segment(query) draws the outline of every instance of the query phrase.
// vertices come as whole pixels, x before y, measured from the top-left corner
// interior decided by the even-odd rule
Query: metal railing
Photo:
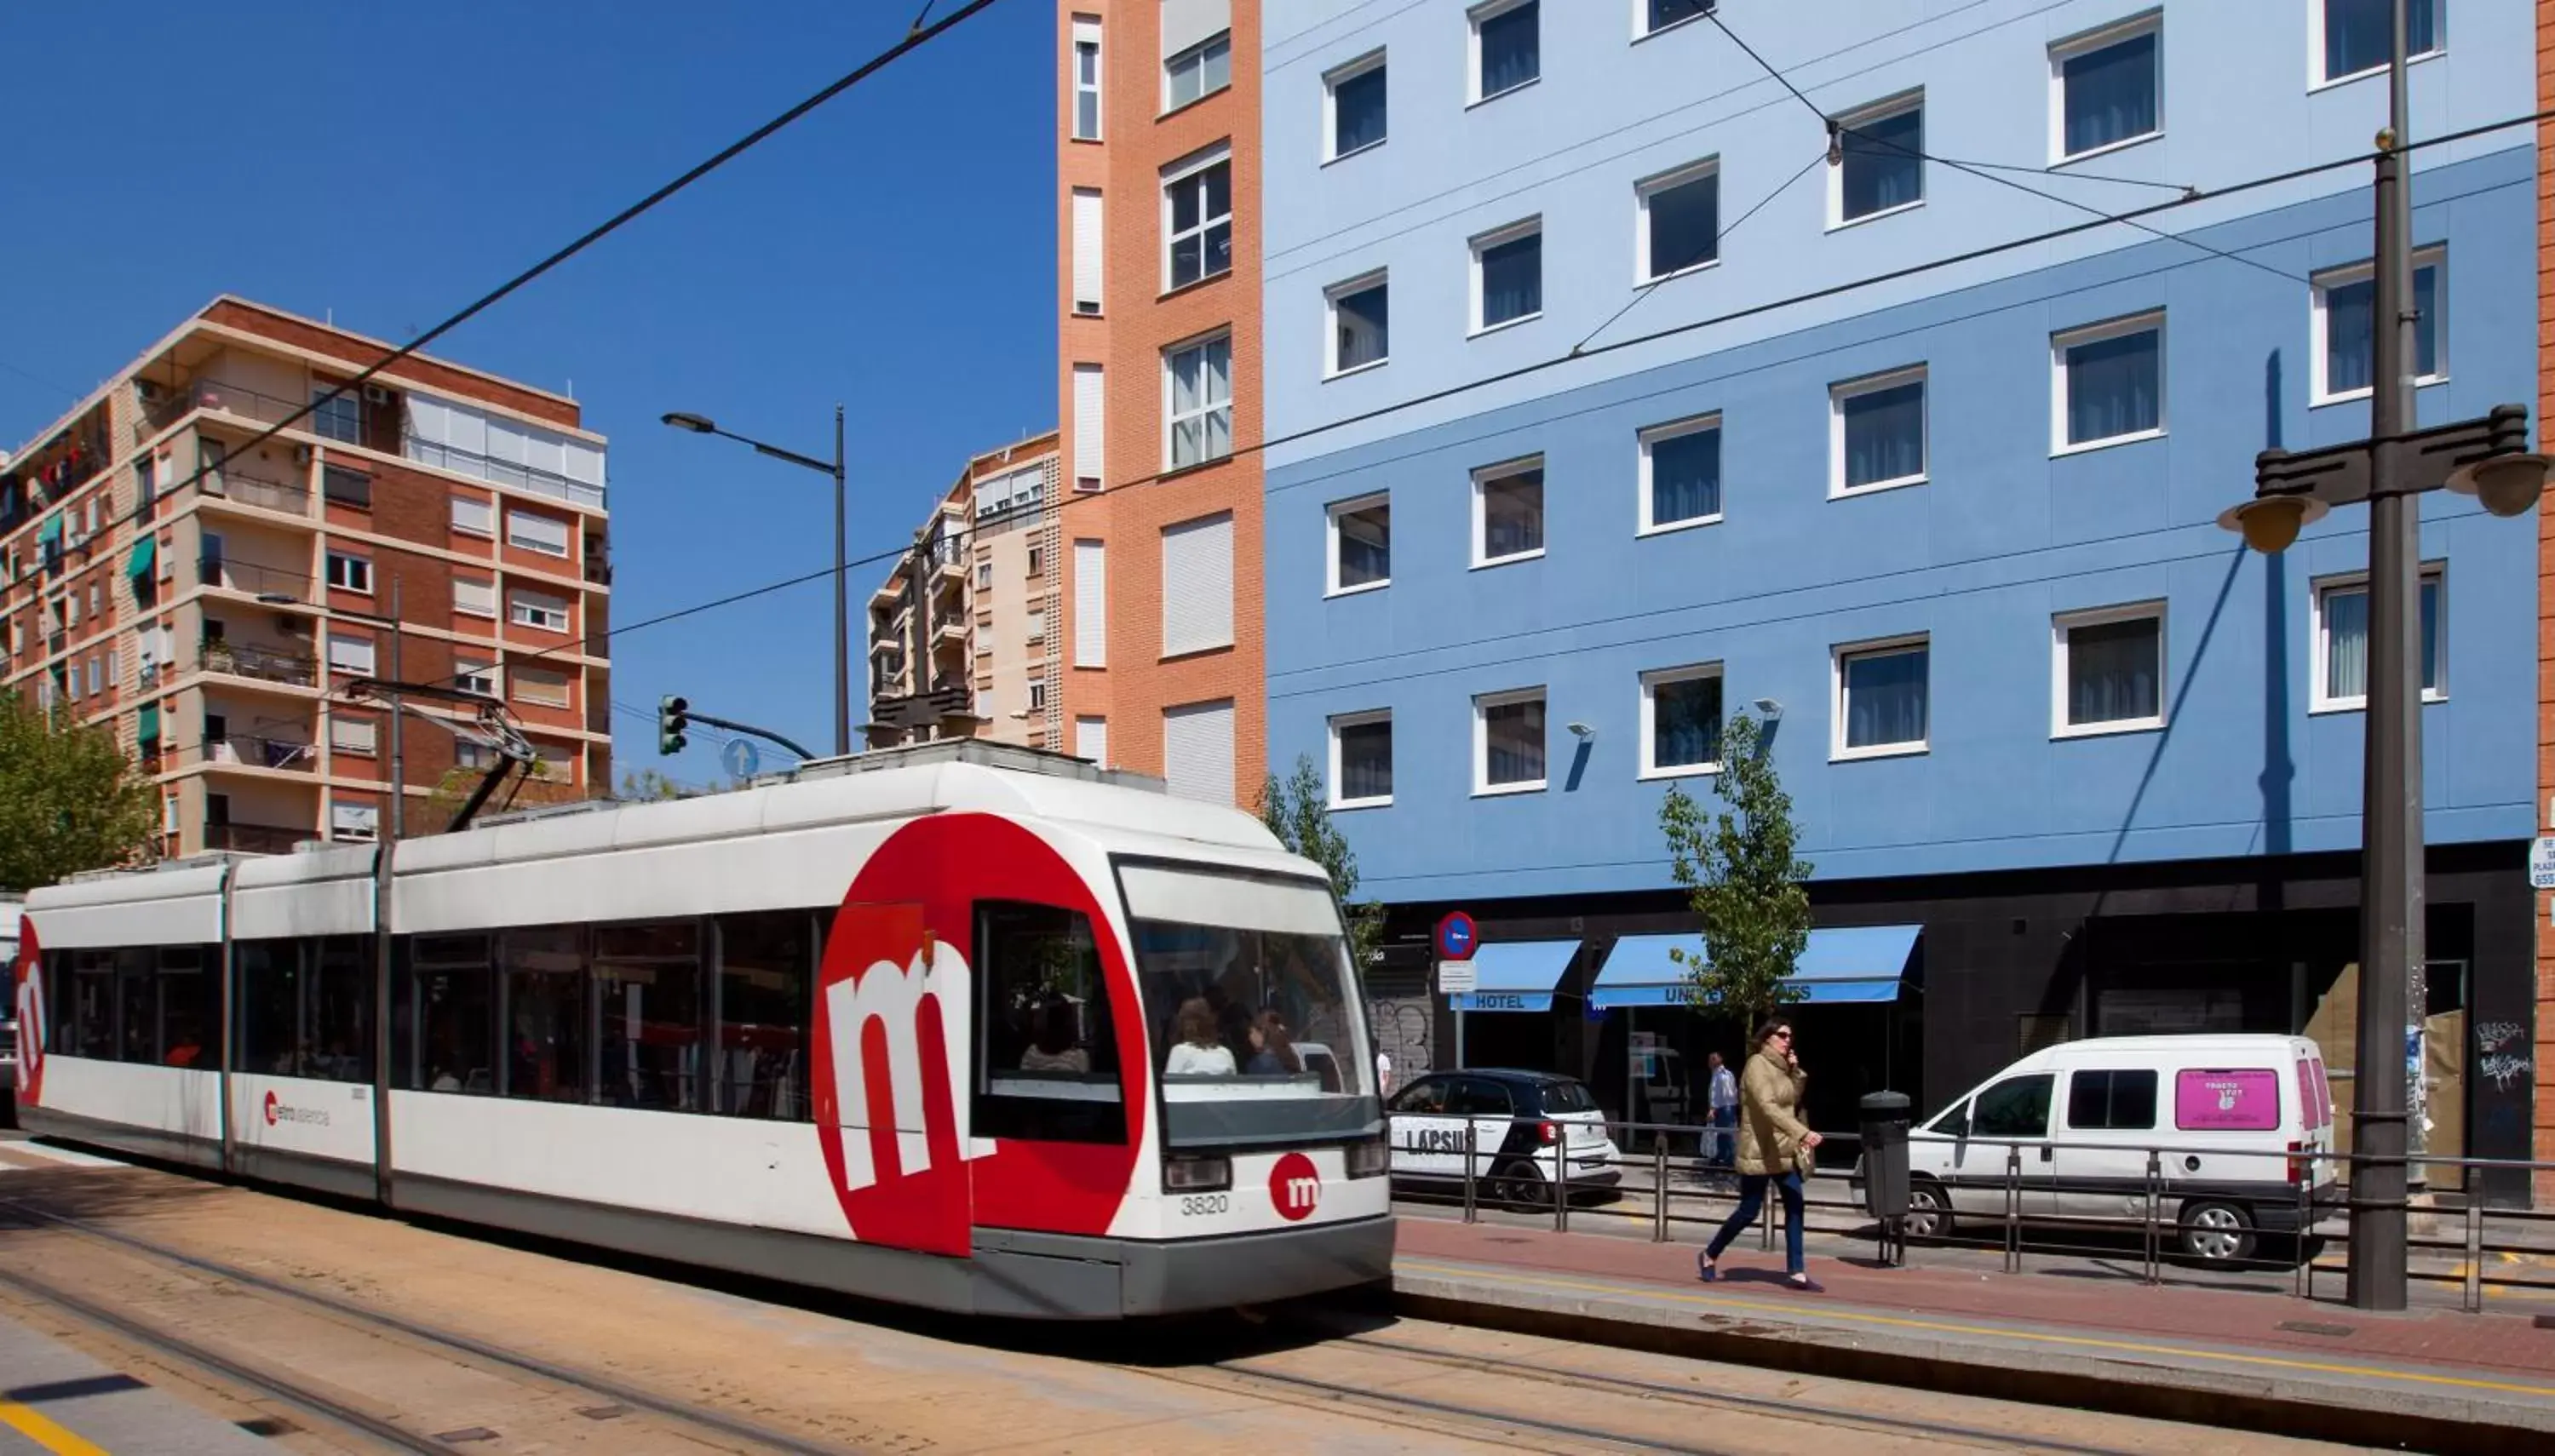
[[[208,640],[201,647],[201,664],[204,670],[238,676],[307,686],[316,685],[317,664],[314,657],[281,652],[255,646]]]
[[[320,838],[314,829],[240,823],[206,825],[204,832],[204,845],[207,850],[221,849],[263,854],[290,854],[300,842]]]
[[[200,485],[206,495],[239,504],[291,515],[305,516],[309,514],[310,493],[307,487],[264,478],[225,466],[207,473]]]
[[[290,400],[268,395],[235,383],[201,377],[157,395],[142,411],[145,433],[156,433],[197,408],[266,425],[278,425],[303,409],[306,401]],[[295,426],[315,433],[312,421],[304,420]]]
[[[198,561],[197,578],[201,585],[250,594],[272,594],[288,596],[298,601],[311,600],[314,581],[308,572],[216,556],[203,556]]]
[[[190,762],[212,766],[257,768],[308,774],[316,771],[318,754],[315,746],[308,742],[240,734],[232,734],[167,753],[173,767]]]
[[[2243,1148],[2208,1142],[2089,1142],[2006,1136],[1942,1140],[1961,1151],[1956,1184],[1923,1167],[1911,1168],[1911,1183],[1937,1200],[1892,1230],[1865,1211],[1862,1165],[1814,1167],[1803,1180],[1804,1233],[1877,1238],[1888,1263],[1905,1263],[1910,1241],[1929,1247],[1995,1249],[2004,1273],[2023,1273],[2029,1257],[2101,1255],[2134,1239],[2140,1282],[2162,1283],[2169,1265],[2285,1274],[2295,1294],[2314,1298],[2317,1276],[2348,1273],[2324,1251],[2346,1243],[2353,1211],[2345,1173],[2361,1156],[2343,1152]],[[1683,1124],[1606,1123],[1610,1138],[1646,1134],[1649,1153],[1582,1152],[1567,1140],[1590,1123],[1498,1114],[1399,1114],[1463,1122],[1456,1174],[1402,1165],[1418,1150],[1394,1140],[1396,1198],[1427,1198],[1404,1185],[1421,1178],[1442,1184],[1433,1196],[1460,1205],[1462,1222],[1477,1223],[1487,1207],[1549,1216],[1554,1233],[1568,1233],[1574,1217],[1646,1223],[1651,1242],[1670,1242],[1676,1228],[1719,1227],[1737,1196],[1736,1170],[1709,1160],[1718,1136],[1735,1150],[1739,1131]],[[2481,1312],[2488,1288],[2555,1293],[2555,1209],[2489,1207],[2470,1190],[2461,1203],[2414,1206],[2409,1216],[2408,1253],[2449,1257],[2446,1268],[2410,1268],[2412,1281],[2460,1287],[2462,1309]],[[2409,1153],[2406,1164],[2464,1172],[2555,1173],[2555,1162]],[[1759,1218],[1760,1248],[1775,1249],[1778,1198],[1768,1189]],[[2065,1171],[2069,1153],[2121,1162],[2124,1167]],[[1829,1132],[1814,1153],[1860,1146],[1860,1134]],[[2069,1232],[2110,1239],[2113,1247],[2055,1242],[2050,1236]],[[1700,1156],[1672,1156],[1671,1146],[1696,1146]],[[1533,1128],[1536,1141],[1521,1143],[1512,1129]],[[1646,1207],[1620,1206],[1644,1191]],[[1502,1139],[1499,1147],[1483,1147],[1485,1132]],[[1617,1206],[1589,1206],[1611,1194]]]

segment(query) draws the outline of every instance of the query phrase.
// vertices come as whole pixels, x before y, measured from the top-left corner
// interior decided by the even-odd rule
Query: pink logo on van
[[[2280,1125],[2279,1078],[2273,1069],[2191,1069],[2178,1072],[2175,1093],[2176,1128],[2188,1131],[2276,1131]]]

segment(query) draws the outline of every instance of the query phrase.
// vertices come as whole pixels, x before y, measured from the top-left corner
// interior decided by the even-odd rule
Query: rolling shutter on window
[[[1103,370],[1097,364],[1078,364],[1074,367],[1073,386],[1074,471],[1077,489],[1092,490],[1101,488],[1105,470]]]
[[[1073,665],[1078,667],[1102,667],[1107,666],[1107,591],[1105,544],[1097,541],[1077,540],[1073,546],[1073,599],[1074,621]]]
[[[1101,192],[1097,189],[1075,188],[1071,197],[1073,303],[1078,313],[1098,314],[1102,308],[1103,212]]]
[[[1234,703],[1222,701],[1164,710],[1164,776],[1171,794],[1226,804],[1234,803]]]
[[[1167,656],[1231,646],[1233,639],[1232,516],[1228,512],[1162,530],[1163,592],[1163,654]]]
[[[1100,717],[1083,717],[1075,719],[1075,756],[1107,767],[1107,719]]]
[[[1162,55],[1166,60],[1182,53],[1231,28],[1231,0],[1162,0],[1160,18]]]

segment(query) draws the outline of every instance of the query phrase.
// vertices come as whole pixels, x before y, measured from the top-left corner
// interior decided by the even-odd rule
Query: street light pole
[[[835,669],[835,755],[844,756],[851,754],[851,725],[845,521],[846,497],[845,428],[844,407],[838,402],[834,416],[834,556],[833,575]]]
[[[2353,1307],[2395,1311],[2406,1306],[2408,1153],[2419,1149],[2421,1027],[2427,999],[2423,985],[2424,826],[2422,821],[2418,500],[2403,479],[2397,452],[2380,448],[2372,454],[2362,906],[2362,945],[2354,1107],[2356,1163],[2352,1173],[2348,1291]],[[2410,308],[2409,200],[2405,172],[2407,0],[2393,0],[2388,124],[2375,157],[2372,438],[2383,442],[2408,432],[2414,422],[2415,322]]]

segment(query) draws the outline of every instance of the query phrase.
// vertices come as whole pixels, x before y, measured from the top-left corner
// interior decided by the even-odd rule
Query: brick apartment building
[[[863,728],[868,747],[885,748],[935,738],[975,737],[1038,748],[1058,748],[1060,651],[1055,501],[1061,477],[1057,435],[1051,431],[974,457],[915,534],[915,550],[896,564],[868,601],[867,637],[872,721]],[[946,695],[918,706],[896,701],[934,693]]]
[[[1057,509],[1064,663],[1056,717],[1068,752],[1167,779],[1174,793],[1249,802],[1267,764],[1261,468],[1253,447],[1260,437],[1260,226],[1249,203],[1259,196],[1259,6],[1244,0],[1063,0],[1058,9],[1059,419],[1071,485]]]
[[[401,675],[500,696],[540,755],[550,793],[601,791],[611,781],[607,658],[590,636],[606,630],[609,589],[604,438],[582,428],[574,401],[446,362],[415,356],[255,446],[255,436],[387,352],[389,345],[227,296],[184,321],[0,466],[0,684],[78,723],[110,728],[160,789],[164,854],[288,851],[302,841],[373,839],[390,796],[388,722],[341,690],[354,677],[391,674],[390,620],[397,619]],[[438,786],[495,762],[485,745],[413,717],[403,726],[405,831],[434,828],[419,807]]]

